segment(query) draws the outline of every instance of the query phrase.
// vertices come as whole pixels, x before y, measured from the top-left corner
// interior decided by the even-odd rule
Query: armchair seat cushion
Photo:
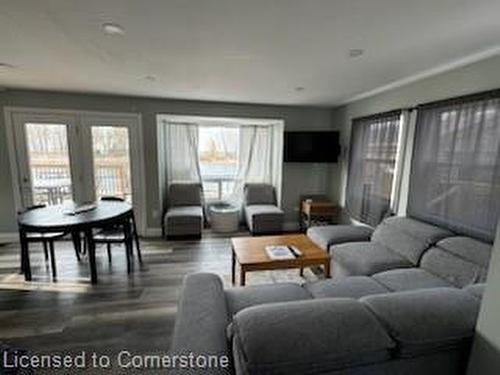
[[[307,230],[307,236],[319,246],[325,250],[329,250],[330,247],[334,245],[350,242],[356,242],[369,241],[373,230],[371,227],[359,225],[329,225],[325,226],[320,226],[312,227]]]
[[[171,207],[167,212],[165,216],[165,222],[166,232],[168,236],[185,235],[197,235],[201,234],[203,223],[203,209],[199,206],[180,206],[178,207]]]
[[[332,257],[333,274],[335,279],[342,278],[348,276],[370,276],[374,274],[392,269],[412,267],[412,263],[407,259],[379,244],[375,242],[353,242],[344,244],[333,246],[332,250],[334,255]]]
[[[245,207],[245,214],[248,227],[252,233],[276,233],[282,231],[283,224],[284,212],[275,205],[265,204],[260,205],[250,205]]]
[[[396,292],[402,291],[431,288],[442,287],[452,287],[452,285],[445,280],[438,277],[420,268],[407,268],[405,269],[399,269],[391,270],[379,273],[372,276],[374,280],[375,280],[389,289]]]

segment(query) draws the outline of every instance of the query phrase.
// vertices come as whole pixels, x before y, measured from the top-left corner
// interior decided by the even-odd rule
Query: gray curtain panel
[[[457,232],[492,241],[500,213],[500,92],[485,94],[483,98],[476,96],[423,106],[419,108],[416,129],[416,135],[412,163],[408,212],[413,217],[446,227]]]
[[[351,217],[364,223],[374,226],[378,224],[389,211],[392,186],[398,142],[398,138],[401,120],[401,110],[392,112],[353,120],[352,127],[347,189],[346,194],[346,208]]]

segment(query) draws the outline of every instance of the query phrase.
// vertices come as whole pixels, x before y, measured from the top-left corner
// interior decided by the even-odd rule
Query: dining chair
[[[28,232],[26,235],[26,239],[27,243],[42,243],[45,257],[45,261],[49,261],[49,254],[50,252],[50,257],[52,276],[55,281],[57,275],[55,254],[54,251],[54,241],[65,236],[67,234],[64,232]],[[45,203],[28,207],[23,211],[18,213],[27,212],[46,207]],[[75,249],[78,260],[80,259],[78,252]]]
[[[105,244],[107,249],[108,259],[111,264],[112,259],[111,248],[113,244],[122,244],[126,245],[126,238],[124,224],[110,224],[110,225],[102,228],[93,235],[93,239],[96,244]],[[134,214],[132,210],[131,223],[130,221],[132,238],[135,243],[137,251],[138,260],[142,265],[142,258]],[[103,196],[100,201],[111,201],[124,202],[124,198],[113,196]],[[127,264],[129,265],[131,261],[131,256],[133,259],[133,246],[131,246],[131,253],[127,252]]]

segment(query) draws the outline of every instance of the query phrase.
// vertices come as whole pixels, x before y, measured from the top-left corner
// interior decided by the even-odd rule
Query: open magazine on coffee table
[[[296,246],[278,245],[276,246],[265,246],[265,250],[270,259],[274,260],[287,259],[293,259],[298,257],[302,255],[302,253]]]

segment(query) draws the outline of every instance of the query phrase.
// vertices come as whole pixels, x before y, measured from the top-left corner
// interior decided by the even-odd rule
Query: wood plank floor
[[[112,356],[125,349],[135,354],[152,354],[165,353],[168,349],[174,325],[177,301],[183,277],[189,273],[201,271],[218,273],[226,285],[230,287],[231,257],[229,238],[206,235],[202,241],[183,241],[141,240],[144,264],[141,268],[136,260],[134,274],[127,275],[124,249],[119,246],[114,247],[112,264],[108,262],[105,247],[98,248],[97,253],[99,284],[93,287],[89,281],[88,260],[77,261],[71,243],[64,241],[56,242],[56,254],[58,270],[58,282],[51,282],[49,264],[44,260],[42,247],[34,243],[30,248],[33,277],[33,282],[26,283],[19,273],[19,244],[0,246],[0,341],[18,348],[22,348],[38,354],[51,353],[64,353],[77,354],[83,350]],[[248,275],[248,285],[281,281],[303,281],[296,270],[261,272]],[[315,280],[318,276],[310,270],[306,270],[305,280]]]

